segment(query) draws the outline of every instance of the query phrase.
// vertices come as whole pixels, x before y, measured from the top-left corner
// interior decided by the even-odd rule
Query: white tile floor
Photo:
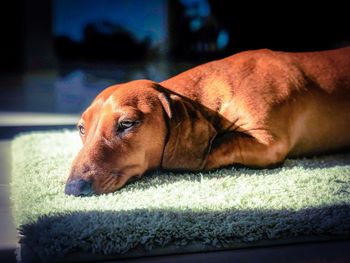
[[[62,125],[75,125],[79,119],[80,115],[76,114],[55,114],[27,112],[0,112],[0,127],[29,126],[44,126],[55,125],[53,126]]]
[[[0,140],[0,231],[0,262],[9,262],[14,261],[14,250],[17,244],[16,231],[13,221],[11,213],[9,195],[10,197],[9,184],[9,178],[11,166],[10,145],[11,145],[9,140]]]

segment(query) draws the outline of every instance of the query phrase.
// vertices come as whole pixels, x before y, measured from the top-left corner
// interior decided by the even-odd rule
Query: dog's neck
[[[191,101],[214,126],[218,133],[224,132],[227,128],[232,126],[232,123],[219,114],[219,109],[220,105],[217,104],[213,96],[206,94],[206,91],[211,92],[214,84],[212,82],[212,76],[199,68],[194,69],[189,71],[190,74],[180,74],[174,77],[164,81],[160,83],[161,86],[170,92],[181,96]],[[215,82],[220,82],[220,80],[221,79],[216,79]]]
[[[189,70],[188,73],[190,74],[183,74],[183,73],[173,77],[160,83],[160,85],[171,91],[197,102],[200,102],[201,98],[200,97],[199,91],[203,89],[198,88],[199,85],[202,85],[202,81],[204,77],[204,75],[202,71],[197,69],[198,70]]]

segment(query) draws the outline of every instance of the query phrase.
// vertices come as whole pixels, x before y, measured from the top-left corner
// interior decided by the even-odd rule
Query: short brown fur
[[[259,167],[266,167],[280,163],[287,157],[333,152],[350,146],[350,47],[331,51],[302,53],[289,53],[261,50],[244,52],[196,67],[160,83],[144,80],[140,80],[113,86],[103,91],[83,114],[80,123],[85,126],[85,133],[82,137],[84,145],[73,163],[71,173],[67,183],[78,178],[91,181],[94,193],[103,193],[112,192],[122,187],[131,177],[140,176],[149,170],[158,168],[200,171],[236,164]],[[118,132],[118,123],[124,118],[140,121],[138,125],[123,133]]]

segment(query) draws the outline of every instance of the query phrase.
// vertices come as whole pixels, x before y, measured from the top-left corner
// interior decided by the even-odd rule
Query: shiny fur
[[[138,80],[110,87],[99,94],[82,116],[80,124],[85,126],[85,133],[82,137],[84,145],[73,163],[67,184],[76,179],[81,179],[91,182],[94,194],[112,192],[122,187],[130,178],[140,176],[149,170],[160,168],[169,169],[201,171],[236,164],[258,167],[266,167],[280,163],[287,157],[317,154],[336,151],[350,146],[350,48],[329,51],[302,53],[289,53],[261,50],[244,52],[196,67],[160,83],[144,80]],[[139,122],[126,132],[118,131],[118,123],[125,118]]]

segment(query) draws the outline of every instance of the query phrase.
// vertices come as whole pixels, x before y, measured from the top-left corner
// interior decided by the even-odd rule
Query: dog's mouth
[[[102,181],[101,179],[93,185],[94,190],[96,194],[102,194],[114,192],[120,188],[119,186],[124,176],[120,171],[114,171],[103,177]]]
[[[131,176],[127,176],[126,174],[119,170],[114,170],[105,175],[99,174],[94,175],[90,175],[90,180],[84,179],[71,179],[66,182],[65,190],[65,194],[70,195],[83,197],[95,195],[105,194],[112,193],[123,187],[124,185],[132,183],[136,181],[141,177],[139,173]]]

